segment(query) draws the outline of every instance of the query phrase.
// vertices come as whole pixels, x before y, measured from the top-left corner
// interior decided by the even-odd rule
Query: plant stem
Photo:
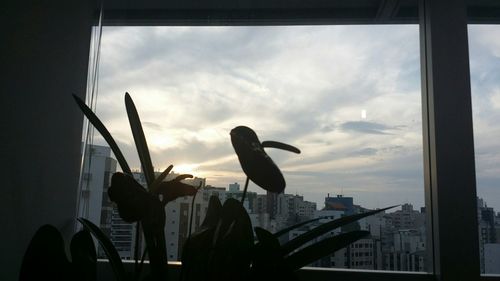
[[[139,278],[141,274],[145,258],[147,254],[147,247],[146,247],[143,252],[140,264],[139,263],[139,268],[137,272],[136,270],[135,280],[139,280]]]
[[[189,224],[188,239],[191,237],[192,229],[193,214],[194,208],[195,198],[199,190],[199,188],[196,193],[193,195],[192,200],[191,211]]]
[[[249,177],[246,177],[246,180],[244,188],[243,193],[241,200],[242,205],[243,205],[247,191],[247,190],[249,183]]]

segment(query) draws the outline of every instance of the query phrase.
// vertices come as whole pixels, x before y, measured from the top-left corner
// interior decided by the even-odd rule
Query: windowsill
[[[415,281],[427,281],[434,280],[433,275],[429,273],[415,272],[388,271],[376,270],[360,270],[346,269],[326,268],[304,267],[297,272],[299,280],[318,281],[329,281],[333,279],[347,281],[353,280],[388,281],[396,280]],[[112,271],[105,259],[98,259],[98,281],[114,280]],[[168,262],[171,280],[178,280],[180,274],[181,262]],[[128,271],[133,271],[134,261],[132,260],[123,260],[123,262]],[[148,267],[149,262],[145,260],[145,267]],[[491,279],[482,279],[483,280],[500,280],[495,278]]]

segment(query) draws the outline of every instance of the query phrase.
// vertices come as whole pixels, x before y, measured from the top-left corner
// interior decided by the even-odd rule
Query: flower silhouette
[[[285,180],[279,168],[268,155],[265,151],[263,147],[271,147],[285,150],[297,153],[300,153],[300,150],[290,145],[274,141],[265,141],[261,143],[258,138],[256,133],[250,128],[245,126],[238,126],[231,130],[230,134],[232,144],[238,157],[241,167],[249,179],[262,188],[268,191],[278,193],[283,192],[286,186]]]

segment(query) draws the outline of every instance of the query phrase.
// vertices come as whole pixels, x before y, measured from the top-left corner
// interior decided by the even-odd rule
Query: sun
[[[174,172],[178,174],[189,174],[194,175],[196,172],[196,170],[199,165],[195,164],[182,164],[174,166],[173,171]]]

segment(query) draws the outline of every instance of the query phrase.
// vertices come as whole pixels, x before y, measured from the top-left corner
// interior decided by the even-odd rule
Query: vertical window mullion
[[[429,236],[432,241],[432,261],[435,275],[441,280],[479,280],[479,259],[476,205],[476,195],[471,100],[468,47],[466,5],[464,0],[422,0],[420,14],[422,71],[424,150],[426,204],[428,208]]]

